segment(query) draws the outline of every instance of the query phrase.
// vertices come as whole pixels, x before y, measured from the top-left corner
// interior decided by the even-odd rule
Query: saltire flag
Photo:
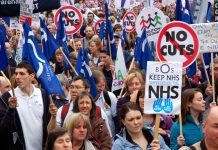
[[[90,84],[91,87],[90,92],[94,99],[97,96],[98,92],[95,82],[95,81],[92,75],[92,72],[89,66],[89,63],[87,51],[83,51],[81,47],[80,50],[79,50],[77,59],[76,64],[76,70],[78,74],[79,75],[83,77],[88,80],[89,80]]]
[[[125,40],[127,40],[126,26],[126,22],[124,22],[124,25],[121,37],[121,44],[123,48],[124,46]]]
[[[119,43],[117,53],[117,57],[115,63],[115,71],[113,77],[112,88],[111,90],[112,92],[117,90],[122,89],[122,88],[124,85],[124,81],[126,77],[127,73],[125,62],[122,49],[121,40],[119,40]]]
[[[35,72],[37,77],[42,85],[42,86],[49,95],[54,94],[59,94],[65,96],[64,91],[63,93],[62,87],[59,81],[54,73],[45,57],[42,52],[34,36],[33,32],[32,32],[27,20],[26,20],[24,24],[23,25],[25,40],[24,39],[23,53],[25,52],[28,57],[26,57],[28,62],[31,64]]]
[[[105,22],[102,22],[100,26],[99,34],[98,35],[102,42],[102,39],[103,41],[105,34],[104,36],[105,32]]]
[[[113,29],[112,24],[110,18],[110,16],[108,8],[108,4],[106,2],[105,4],[105,8],[106,24],[106,40],[107,54],[110,55],[110,52],[112,56],[111,57],[114,61],[116,58],[116,54],[117,52],[115,43]],[[109,42],[110,43],[110,47],[109,44]],[[110,42],[109,41],[110,39]]]
[[[175,19],[179,19],[176,21],[181,21],[185,22],[189,24],[193,24],[193,19],[192,14],[190,9],[189,0],[185,0],[185,8],[183,11],[182,4],[181,0],[177,0],[176,5],[178,4],[178,6],[176,6],[176,15],[179,15],[175,17],[177,18]],[[196,74],[197,68],[196,61],[194,61],[190,66],[186,68],[186,72],[188,77],[190,78]]]
[[[5,37],[4,33],[0,30],[0,70],[2,70],[6,69],[9,64],[8,58],[6,50],[5,41]]]
[[[138,61],[139,63],[140,69],[144,69],[145,73],[147,69],[147,61],[151,61],[152,60],[152,56],[151,52],[147,38],[146,33],[146,29],[144,29],[141,36],[140,40],[136,44],[139,44],[137,45],[136,45],[137,51],[136,49],[136,54],[134,55],[135,57],[135,61]]]
[[[40,19],[41,35],[42,51],[45,56],[48,62],[52,56],[53,56],[55,52],[60,46],[59,44],[54,37],[45,24],[42,19],[41,17]]]
[[[58,26],[57,32],[56,39],[60,45],[62,47],[63,51],[67,57],[68,59],[69,61],[70,59],[70,57],[68,49],[68,45],[67,41],[68,42],[65,28],[64,24],[64,20],[62,16],[62,9],[60,9],[60,13],[59,17]],[[64,65],[68,71],[70,69],[70,65],[69,64],[66,60],[65,58],[64,61]]]

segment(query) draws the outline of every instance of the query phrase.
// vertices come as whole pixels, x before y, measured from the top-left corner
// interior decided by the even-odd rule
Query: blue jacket
[[[204,136],[203,132],[202,131],[202,121],[198,126],[195,122],[192,116],[190,115],[188,115],[186,119],[186,122],[182,124],[183,135],[185,139],[185,146],[190,146],[197,142],[202,140]],[[171,129],[170,142],[170,146],[171,150],[175,150],[179,149],[178,143],[177,142],[177,138],[180,134],[180,129],[178,121],[176,121],[173,125]]]
[[[112,149],[113,150],[142,150],[142,148],[140,146],[133,142],[129,134],[128,133],[124,127],[123,131],[122,129],[119,135],[118,133],[116,136],[117,138],[113,144]],[[145,128],[143,128],[143,133],[147,141],[148,141],[147,150],[148,150],[152,147],[150,145],[153,140],[153,135],[152,130]],[[160,135],[158,139],[160,144],[161,150],[170,150],[166,144],[165,143],[162,137]]]

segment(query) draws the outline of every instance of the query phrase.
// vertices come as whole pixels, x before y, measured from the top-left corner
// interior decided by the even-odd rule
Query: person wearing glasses
[[[89,92],[90,90],[90,86],[88,82],[82,77],[80,76],[78,76],[74,78],[71,83],[69,89],[70,94],[71,98],[71,101],[70,99],[68,110],[66,115],[65,118],[61,118],[62,110],[63,106],[58,109],[56,119],[56,125],[58,126],[62,126],[66,119],[67,118],[72,114],[73,104],[78,94],[84,91],[85,91]]]

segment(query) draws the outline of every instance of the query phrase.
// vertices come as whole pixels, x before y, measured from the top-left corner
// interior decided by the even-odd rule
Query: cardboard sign
[[[218,27],[218,23],[216,22],[211,22],[213,23],[209,23],[193,24],[191,25],[192,27],[195,31],[196,32],[199,39],[200,47],[199,52],[201,53],[214,52],[218,52],[218,33],[217,35]]]
[[[144,104],[144,113],[147,114],[180,114],[181,110],[181,98],[182,76],[182,63],[176,62],[167,63],[155,62],[148,61],[147,68],[146,79],[145,95]]]
[[[62,10],[64,21],[66,32],[69,35],[76,33],[81,27],[83,23],[83,18],[82,14],[76,7],[72,6],[63,6],[59,9],[58,10],[55,15],[55,24],[57,28],[58,26],[58,22],[60,13],[60,9],[62,9]]]
[[[195,31],[192,27],[187,24],[183,22],[176,21],[168,24],[160,31],[156,45],[156,49],[157,55],[160,61],[176,61],[181,62],[183,63],[183,67],[185,68],[192,64],[195,60],[198,54],[199,48],[199,42],[198,37]]]
[[[164,15],[162,11],[157,8],[152,7],[146,8],[145,8],[141,11],[136,20],[136,27],[137,25],[136,31],[139,37],[142,33],[144,29],[146,29],[147,37],[149,42],[154,41],[156,41],[159,33],[162,28],[167,22],[166,16]]]
[[[126,32],[131,32],[135,30],[135,26],[136,18],[137,18],[134,12],[130,11],[128,12],[124,15],[124,16],[122,20],[122,23],[123,27],[125,22],[126,24]]]
[[[105,31],[106,29],[106,20],[102,19],[98,20],[95,24],[95,25],[94,29],[96,34],[97,34],[98,36],[99,32],[101,26],[101,23],[104,22],[105,24]]]

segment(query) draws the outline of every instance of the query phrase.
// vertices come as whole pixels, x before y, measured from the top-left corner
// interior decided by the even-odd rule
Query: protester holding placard
[[[141,110],[137,104],[135,103],[129,102],[125,104],[121,107],[120,114],[120,118],[124,127],[118,135],[117,133],[117,138],[114,143],[112,149],[113,150],[130,149],[157,150],[167,150],[169,149],[166,145],[161,139],[155,140],[154,139],[153,134],[151,130],[143,127],[143,114]]]
[[[169,147],[170,143],[170,136],[171,128],[173,124],[173,121],[169,116],[165,115],[161,115],[160,118],[160,124],[159,133],[164,139],[165,142]],[[154,128],[155,127],[155,123],[156,115],[154,114],[143,114],[144,127],[150,128]],[[139,91],[137,95],[136,103],[139,105],[143,112],[144,108],[144,103],[145,95],[144,97],[145,91],[144,87],[142,87]]]
[[[173,125],[171,130],[170,141],[170,147],[172,150],[176,150],[183,145],[190,146],[195,143],[203,139],[204,136],[202,130],[201,126],[202,124],[202,114],[205,110],[205,102],[203,98],[203,96],[200,90],[198,89],[187,89],[182,93],[181,104],[181,111],[182,121],[183,133],[180,134],[179,123],[177,120]]]

